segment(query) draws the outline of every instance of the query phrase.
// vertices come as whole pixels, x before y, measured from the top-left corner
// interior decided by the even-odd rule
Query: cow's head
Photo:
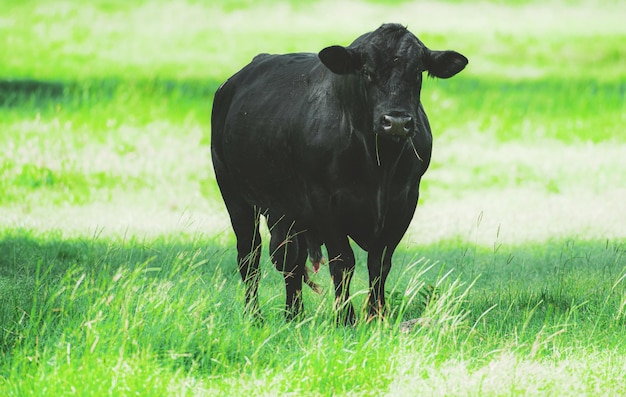
[[[430,76],[442,78],[452,77],[463,69],[468,62],[467,58],[455,51],[436,51],[428,49],[421,41],[404,27],[396,24],[385,24],[375,31],[361,36],[348,47],[336,46],[327,47],[318,54],[322,63],[335,74],[356,77],[360,80],[359,90],[365,105],[373,118],[372,123],[375,134],[388,135],[398,138],[412,136],[417,128],[419,103],[423,72],[427,72]]]

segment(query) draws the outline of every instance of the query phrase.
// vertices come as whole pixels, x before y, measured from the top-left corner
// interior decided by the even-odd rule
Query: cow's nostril
[[[408,117],[408,119],[404,125],[404,129],[407,133],[412,131],[413,128],[412,123],[412,118],[410,117]]]
[[[411,116],[396,116],[384,115],[381,120],[382,124],[382,128],[385,133],[393,135],[406,135],[412,132],[413,128],[413,120]]]
[[[382,124],[383,128],[388,129],[392,128],[393,126],[393,118],[391,117],[392,116],[384,115],[382,119]]]

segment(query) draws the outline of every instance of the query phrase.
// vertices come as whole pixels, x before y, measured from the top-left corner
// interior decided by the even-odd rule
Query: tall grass
[[[560,243],[561,260],[547,262],[571,267],[570,255],[588,251],[602,269],[584,266],[539,277],[533,288],[512,273],[517,282],[503,283],[487,273],[477,279],[469,272],[458,272],[465,266],[491,266],[493,252],[466,257],[463,264],[451,263],[458,244],[438,248],[440,263],[424,257],[415,261],[412,253],[401,255],[397,262],[409,264],[405,270],[396,269],[388,287],[393,309],[387,322],[371,324],[361,322],[354,328],[337,328],[331,315],[331,297],[306,293],[307,318],[297,323],[284,323],[282,281],[264,264],[261,305],[268,321],[261,326],[242,317],[242,290],[232,257],[218,244],[197,239],[144,241],[63,240],[53,236],[3,236],[2,317],[3,331],[0,389],[6,394],[99,394],[111,392],[151,394],[195,394],[252,393],[261,386],[268,394],[295,392],[308,395],[363,394],[400,390],[410,394],[410,388],[427,381],[423,376],[408,377],[414,371],[431,376],[430,386],[444,387],[446,374],[453,369],[470,378],[502,360],[520,372],[519,383],[531,360],[545,366],[556,365],[566,358],[579,367],[585,359],[594,371],[578,381],[578,386],[590,390],[597,381],[601,390],[621,391],[619,382],[607,376],[620,361],[626,300],[624,246],[590,242],[583,251],[574,251],[571,243]],[[355,280],[354,293],[357,307],[363,307],[367,276],[360,270]],[[522,263],[533,262],[536,248],[521,247],[510,252]],[[609,359],[602,375],[595,362]],[[528,264],[516,271],[532,274],[535,270]],[[419,318],[408,331],[403,322]],[[323,284],[331,286],[327,275]]]

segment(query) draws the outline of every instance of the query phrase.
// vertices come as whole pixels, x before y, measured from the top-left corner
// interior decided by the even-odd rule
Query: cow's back
[[[216,93],[213,106],[211,139],[212,153],[218,179],[229,179],[236,182],[238,193],[251,204],[267,208],[272,207],[280,211],[289,210],[280,204],[282,199],[291,200],[290,194],[302,191],[303,176],[298,174],[299,164],[306,160],[297,154],[301,148],[307,146],[306,139],[316,140],[311,133],[311,117],[320,117],[315,109],[324,98],[318,94],[323,90],[323,76],[326,72],[315,54],[297,53],[284,55],[260,54],[249,64],[225,82]]]
[[[260,129],[277,132],[285,131],[287,127],[301,116],[302,108],[310,99],[309,93],[319,83],[312,80],[312,76],[320,76],[324,71],[316,55],[308,53],[298,53],[294,54],[278,55],[259,54],[246,66],[226,81],[215,94],[212,121],[212,139],[229,134],[241,135],[245,134],[250,135]],[[254,130],[248,129],[254,126]]]
[[[241,110],[240,114],[230,114],[231,117],[244,116],[252,116],[259,117],[259,112],[265,112],[268,117],[283,113],[287,118],[286,110],[300,104],[298,100],[310,87],[310,77],[315,69],[319,69],[320,63],[316,55],[309,53],[297,53],[281,55],[260,54],[255,57],[252,62],[228,79],[216,92],[213,112],[225,116],[229,116],[221,112],[225,109],[230,112]],[[229,121],[237,124],[235,118]]]

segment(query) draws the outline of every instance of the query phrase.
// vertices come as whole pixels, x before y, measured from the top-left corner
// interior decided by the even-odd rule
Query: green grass
[[[607,241],[557,241],[511,247],[495,252],[459,242],[441,242],[437,247],[421,247],[419,259],[414,252],[400,252],[388,291],[395,308],[385,324],[359,324],[353,329],[337,328],[332,321],[330,297],[305,293],[309,316],[300,323],[284,324],[282,313],[282,288],[279,276],[264,262],[261,303],[268,322],[258,327],[242,318],[240,305],[243,293],[232,258],[234,249],[192,236],[154,240],[104,241],[98,238],[67,240],[53,234],[41,237],[23,232],[4,234],[2,240],[2,341],[4,391],[17,394],[106,394],[108,389],[130,394],[251,393],[261,385],[269,394],[294,392],[306,394],[371,394],[398,389],[410,394],[413,387],[427,386],[446,394],[448,371],[461,371],[467,379],[483,372],[481,380],[496,394],[506,394],[507,387],[521,387],[520,391],[531,391],[525,372],[534,366],[592,370],[570,387],[590,393],[595,389],[619,393],[625,385],[613,376],[623,363],[626,293],[623,243]],[[521,373],[519,377],[511,374],[498,385],[483,371],[503,364]],[[359,269],[353,290],[356,304],[363,307],[367,276]],[[399,332],[398,322],[421,316],[427,324],[408,333]],[[529,374],[548,384],[546,391],[562,392],[557,379],[533,371]],[[435,286],[434,299],[427,305],[420,293],[426,284]],[[481,394],[458,380],[459,393]],[[318,276],[328,289],[331,283],[327,274]],[[78,381],[91,371],[99,375]]]
[[[528,395],[626,395],[623,376],[626,304],[626,209],[621,202],[626,194],[624,46],[623,4],[616,2],[464,2],[260,2],[255,0],[198,2],[184,0],[127,2],[98,0],[85,4],[77,2],[0,1],[0,165],[0,395]],[[330,278],[324,270],[315,276],[327,291],[321,296],[305,290],[306,318],[300,322],[285,324],[282,278],[271,266],[265,247],[260,300],[267,322],[256,326],[242,317],[243,293],[235,262],[234,239],[212,172],[209,145],[210,112],[213,93],[224,80],[260,52],[318,51],[328,45],[345,43],[387,21],[403,22],[432,48],[459,50],[471,59],[467,70],[450,80],[426,80],[422,96],[435,136],[433,162],[423,181],[417,215],[396,255],[387,290],[391,313],[386,322],[346,328],[334,326]],[[367,283],[366,266],[358,266],[352,289],[356,308],[364,307]],[[400,322],[420,318],[421,324],[408,333],[401,332]],[[357,249],[357,261],[362,265],[366,255]]]

